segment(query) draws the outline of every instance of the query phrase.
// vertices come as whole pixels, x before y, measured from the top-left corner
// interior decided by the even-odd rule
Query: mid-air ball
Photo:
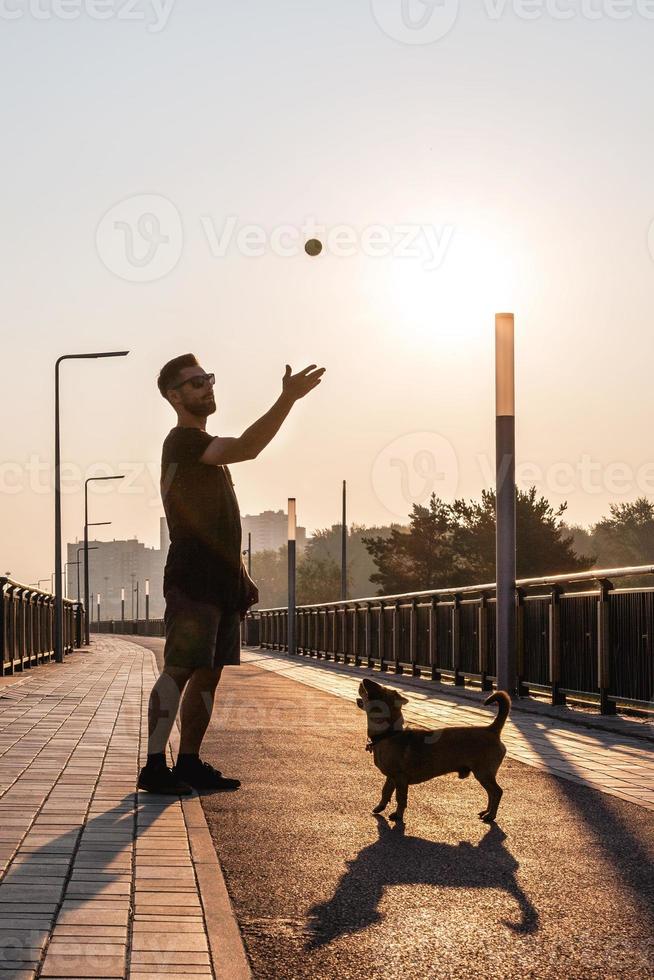
[[[310,256],[314,257],[319,255],[322,251],[323,246],[321,242],[317,239],[311,239],[306,242],[305,247],[305,252]]]

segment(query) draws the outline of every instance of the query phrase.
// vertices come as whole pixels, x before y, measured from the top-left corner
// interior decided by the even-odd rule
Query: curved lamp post
[[[63,608],[62,585],[62,553],[61,530],[61,470],[60,449],[60,400],[59,369],[62,361],[73,359],[96,359],[109,357],[126,356],[130,351],[116,351],[112,352],[98,352],[79,354],[69,354],[60,356],[55,362],[55,571],[54,575],[55,597],[54,648],[56,662],[63,662],[64,651],[63,646]]]

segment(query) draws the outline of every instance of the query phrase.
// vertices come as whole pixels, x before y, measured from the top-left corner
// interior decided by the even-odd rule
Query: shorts
[[[214,667],[240,664],[241,634],[241,620],[239,610],[225,611],[219,606],[189,598],[179,588],[172,586],[167,591],[164,617],[165,633],[164,665],[193,669],[201,667]]]

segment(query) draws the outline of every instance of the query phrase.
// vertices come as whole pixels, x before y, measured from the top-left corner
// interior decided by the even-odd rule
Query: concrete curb
[[[252,974],[239,927],[230,900],[221,866],[218,859],[215,845],[211,837],[199,796],[182,798],[182,807],[186,824],[193,863],[203,908],[206,928],[216,980],[251,980]]]

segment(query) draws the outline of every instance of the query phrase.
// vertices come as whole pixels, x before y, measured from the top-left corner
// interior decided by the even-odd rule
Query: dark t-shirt
[[[239,586],[241,570],[241,528],[239,507],[227,465],[206,465],[199,460],[213,437],[200,429],[176,426],[170,431],[163,444],[161,467],[161,493],[170,536],[170,544],[164,575],[164,595],[171,586],[176,586],[190,598],[219,605],[226,609],[237,609],[239,605]]]

